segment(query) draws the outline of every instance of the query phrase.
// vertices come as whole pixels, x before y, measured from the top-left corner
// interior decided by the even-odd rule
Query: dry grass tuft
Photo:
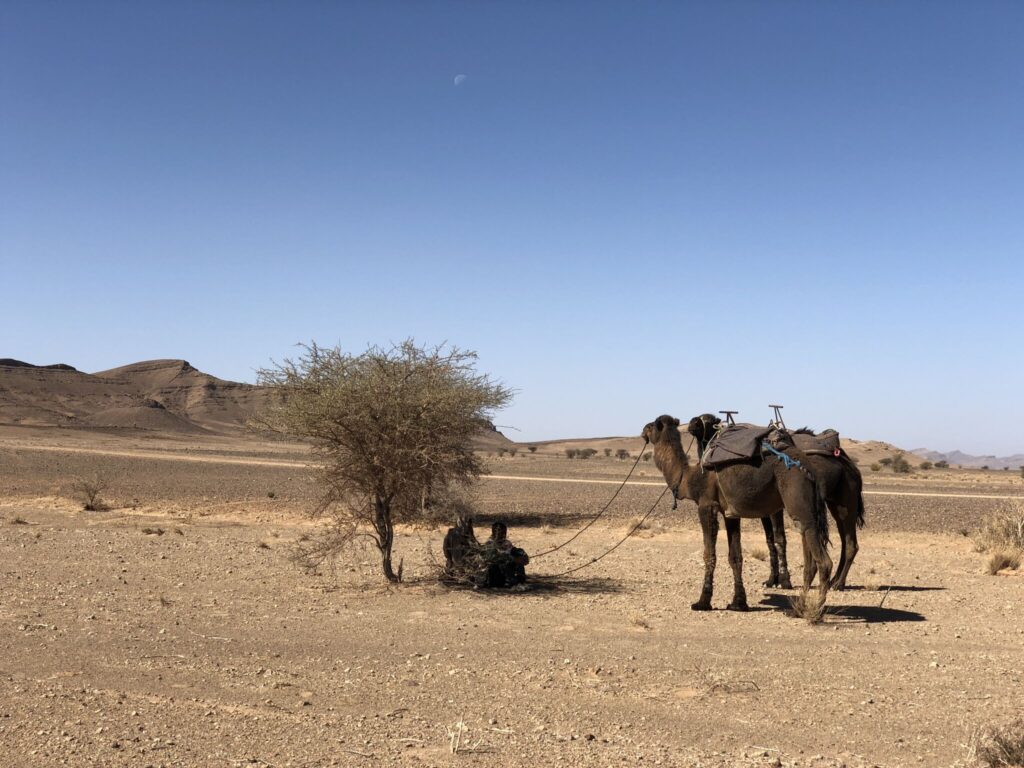
[[[769,553],[765,547],[756,547],[749,550],[748,555],[753,559],[764,562],[768,559]]]
[[[717,693],[747,693],[760,691],[759,685],[751,680],[742,680],[734,679],[728,671],[719,670],[713,666],[698,665],[693,667],[696,677],[697,687],[706,695]]]
[[[646,630],[650,630],[651,626],[647,620],[640,614],[636,614],[631,617],[631,623],[638,628]]]
[[[1021,564],[1021,551],[1012,549],[999,549],[992,552],[989,559],[986,567],[987,571],[990,575],[995,575],[1000,571],[1006,569],[1015,570],[1019,568]]]
[[[1007,548],[1019,550],[1024,550],[1024,504],[1018,501],[1007,501],[1002,504],[997,511],[984,518],[980,527],[975,535],[975,542],[978,552],[984,552],[999,548]]]
[[[633,518],[627,523],[626,530],[628,532],[632,531],[634,536],[647,538],[666,533],[668,529],[662,521],[657,519],[651,518],[644,520],[639,516]]]
[[[805,619],[809,624],[817,624],[822,622],[825,614],[825,604],[817,591],[804,589],[799,595],[790,598],[792,613],[793,617]]]
[[[1024,504],[1018,501],[1007,501],[1002,504],[997,511],[984,518],[980,527],[974,537],[975,549],[982,553],[989,552],[990,556],[986,566],[986,571],[993,575],[1004,569],[1018,569],[1024,557]]]
[[[1019,768],[1024,765],[1024,718],[1018,718],[1010,722],[997,726],[990,726],[983,728],[976,734],[971,747],[973,763],[981,768]]]

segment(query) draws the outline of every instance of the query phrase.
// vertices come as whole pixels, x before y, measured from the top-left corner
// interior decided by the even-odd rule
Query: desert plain
[[[701,537],[693,505],[664,499],[647,523],[611,555],[570,575],[556,575],[588,562],[614,544],[657,499],[665,486],[653,463],[643,461],[605,516],[566,547],[530,563],[530,589],[515,593],[451,589],[436,580],[444,525],[402,528],[396,547],[406,583],[392,587],[382,580],[376,550],[364,543],[316,574],[305,573],[291,561],[292,547],[322,524],[308,516],[316,497],[306,446],[243,434],[200,434],[101,426],[70,428],[19,424],[0,428],[0,766],[400,766],[583,765],[742,766],[941,766],[965,764],[976,729],[1020,714],[1024,695],[1024,580],[1018,570],[989,574],[971,536],[982,518],[1005,505],[1021,504],[1024,484],[1018,473],[951,469],[897,475],[864,467],[885,444],[853,444],[865,474],[867,519],[847,592],[831,592],[824,623],[812,625],[788,615],[790,591],[761,588],[768,569],[761,525],[743,522],[748,614],[725,611],[732,587],[722,534],[713,612],[691,612],[702,578]],[[633,462],[604,456],[602,447],[642,448],[639,437],[594,442],[599,455],[585,461],[567,459],[561,442],[486,453],[489,472],[473,490],[480,534],[492,519],[505,518],[514,541],[533,554],[565,540],[604,506]],[[71,489],[76,478],[106,477],[105,509],[87,513]],[[801,549],[790,536],[790,567],[801,572]]]

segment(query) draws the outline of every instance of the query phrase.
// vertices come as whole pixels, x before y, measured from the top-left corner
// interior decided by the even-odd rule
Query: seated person
[[[484,586],[494,588],[511,587],[522,584],[526,581],[525,565],[529,563],[529,557],[525,551],[514,546],[507,538],[507,525],[499,520],[492,525],[492,535],[483,546],[485,559],[488,564]]]
[[[480,545],[475,536],[472,517],[460,515],[456,520],[455,526],[448,529],[443,545],[443,550],[446,562],[446,570],[448,574],[453,574],[459,570],[473,567],[473,558],[480,549]]]

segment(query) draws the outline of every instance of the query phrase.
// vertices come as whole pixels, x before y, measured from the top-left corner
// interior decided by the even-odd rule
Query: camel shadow
[[[913,622],[925,621],[926,617],[922,614],[917,612],[879,606],[862,606],[852,605],[844,606],[826,605],[826,615],[867,623],[880,623]],[[788,595],[770,594],[760,601],[761,604],[788,612],[792,609]]]
[[[947,587],[935,586],[888,585],[877,587],[871,587],[870,590],[865,586],[849,585],[844,588],[845,591],[875,591],[881,593],[890,592],[917,592],[940,591],[946,591]]]

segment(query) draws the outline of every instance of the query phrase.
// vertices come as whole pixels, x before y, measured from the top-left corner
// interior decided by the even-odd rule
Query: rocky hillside
[[[38,366],[12,359],[0,359],[0,424],[7,424],[199,435],[242,433],[249,419],[268,404],[270,393],[266,388],[221,379],[200,371],[184,360],[172,359],[145,361],[91,374],[82,372],[65,364]],[[491,451],[512,445],[510,440],[493,426],[481,434],[477,442],[480,449]]]
[[[37,366],[11,359],[1,359],[0,364],[0,423],[51,426],[129,429],[178,433],[235,432],[244,429],[246,420],[266,401],[267,393],[259,387],[219,379],[196,369],[185,360],[159,360],[142,362],[92,374],[81,372],[68,365]]]

